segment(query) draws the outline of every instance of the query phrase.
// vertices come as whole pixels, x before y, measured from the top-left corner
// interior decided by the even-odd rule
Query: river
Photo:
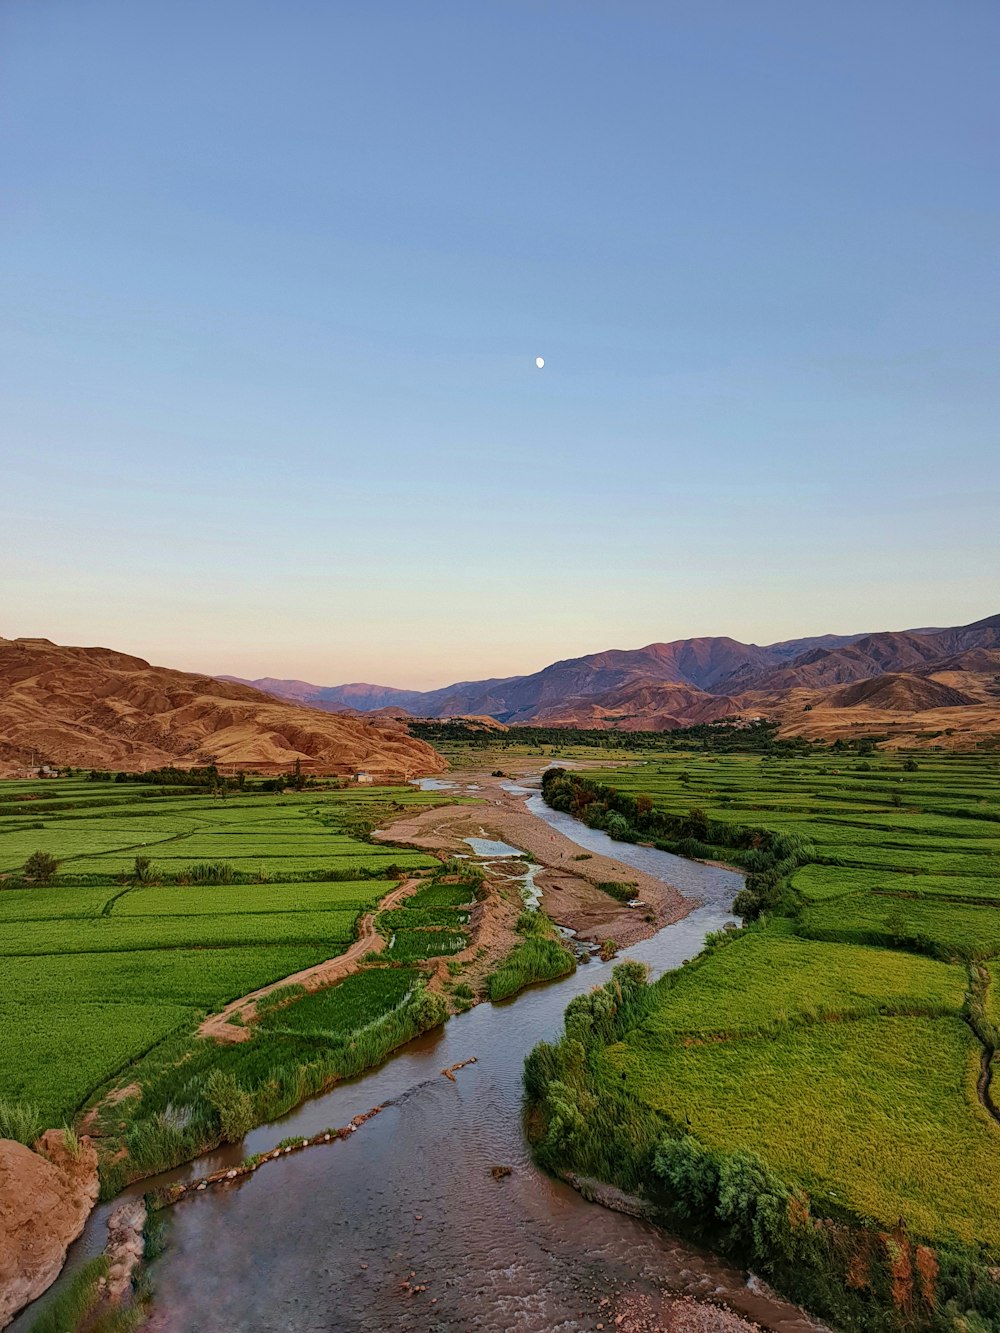
[[[160,1333],[294,1333],[401,1330],[545,1333],[599,1327],[621,1291],[658,1294],[663,1290],[725,1300],[732,1308],[781,1333],[817,1327],[790,1307],[748,1288],[741,1275],[711,1256],[630,1217],[593,1204],[533,1166],[521,1129],[522,1060],[538,1040],[557,1037],[568,1000],[608,978],[611,967],[594,960],[563,980],[531,989],[503,1005],[484,1003],[405,1047],[385,1065],[308,1102],[280,1122],[255,1129],[241,1146],[214,1153],[162,1179],[202,1175],[292,1135],[310,1135],[386,1101],[392,1104],[350,1138],[279,1159],[240,1181],[188,1197],[171,1209],[166,1251],[152,1268],[155,1297],[150,1328]],[[648,962],[655,975],[699,953],[706,934],[734,920],[727,908],[741,881],[735,872],[613,842],[612,854],[671,882],[706,904],[620,955]],[[528,797],[529,809],[590,851],[605,851],[609,838],[547,808],[537,793]],[[71,1254],[71,1269],[102,1247],[110,1205],[98,1208]],[[474,1055],[477,1060],[448,1079],[440,1071]],[[12,1325],[16,1333],[31,1326],[28,1311]],[[508,1177],[493,1179],[493,1166],[511,1167]]]

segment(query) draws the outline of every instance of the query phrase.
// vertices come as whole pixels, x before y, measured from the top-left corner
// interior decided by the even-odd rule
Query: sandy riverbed
[[[649,937],[661,928],[683,917],[698,904],[656,878],[611,857],[598,854],[582,856],[580,846],[525,809],[525,794],[506,791],[502,780],[471,769],[454,775],[453,795],[476,798],[477,804],[440,807],[409,814],[377,833],[374,837],[436,852],[469,854],[468,837],[496,838],[527,853],[545,869],[534,878],[542,893],[542,908],[555,921],[576,931],[580,939],[598,942],[609,938],[624,946]],[[604,880],[635,884],[635,892],[643,907],[631,909],[595,886]]]

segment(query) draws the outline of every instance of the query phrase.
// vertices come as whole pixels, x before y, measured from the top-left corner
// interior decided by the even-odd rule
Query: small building
[[[354,776],[355,782],[359,784],[371,785],[374,780],[371,774],[365,771],[357,771]]]

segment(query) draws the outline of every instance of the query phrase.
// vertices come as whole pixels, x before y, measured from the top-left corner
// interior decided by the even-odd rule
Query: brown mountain
[[[440,771],[446,764],[432,748],[398,728],[381,727],[366,718],[344,717],[278,700],[250,686],[153,666],[141,659],[103,648],[60,647],[44,639],[0,640],[0,764],[9,770],[36,762],[141,771],[158,765],[196,766],[211,763],[272,772],[289,771],[298,760],[306,772],[344,773],[359,769],[408,777]]]
[[[642,680],[591,699],[568,701],[562,705],[552,705],[533,720],[537,724],[645,731],[669,730],[704,722],[711,722],[741,714],[741,701],[727,695],[713,695],[688,685]]]
[[[889,673],[882,676],[867,679],[840,687],[830,692],[825,701],[829,707],[850,708],[863,705],[891,711],[914,712],[937,708],[950,708],[972,705],[979,702],[974,696],[935,679],[904,673]]]
[[[922,672],[935,669],[949,658],[969,652],[1000,648],[1000,616],[994,616],[964,627],[927,631],[887,632],[866,635],[850,643],[829,648],[817,647],[805,652],[787,664],[764,669],[750,676],[741,671],[739,679],[744,688],[764,693],[777,693],[800,687],[821,688],[877,677],[888,672]],[[731,690],[733,678],[722,683]]]

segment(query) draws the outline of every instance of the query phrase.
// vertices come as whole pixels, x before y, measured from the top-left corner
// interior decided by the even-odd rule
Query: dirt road
[[[251,1023],[256,1014],[256,1001],[278,988],[291,985],[300,985],[310,992],[331,986],[357,970],[361,959],[370,952],[380,952],[386,943],[375,927],[375,912],[368,912],[361,917],[358,924],[358,937],[343,953],[269,984],[231,1002],[221,1012],[208,1016],[198,1028],[198,1035],[224,1042],[242,1042],[253,1035],[253,1029],[231,1021],[234,1015],[240,1014],[245,1023]],[[420,881],[410,878],[388,893],[381,901],[377,910],[381,911],[397,906],[416,889]]]

